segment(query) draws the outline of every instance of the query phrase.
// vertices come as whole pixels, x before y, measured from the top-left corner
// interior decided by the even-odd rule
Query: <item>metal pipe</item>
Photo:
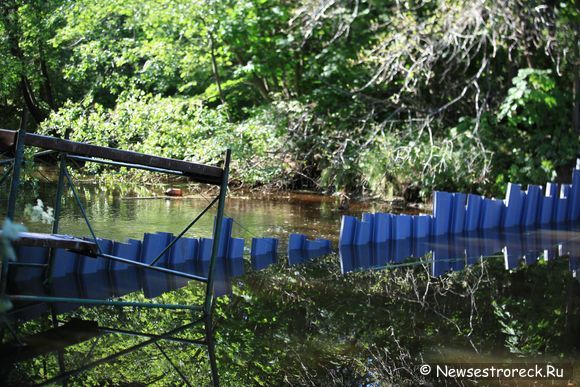
[[[187,177],[188,175],[183,172],[165,169],[145,166],[136,164],[127,163],[87,157],[81,156],[72,155],[68,155],[68,158],[74,160],[87,162],[91,162],[108,165],[118,166],[149,171],[175,175],[179,176],[183,176]]]
[[[58,381],[65,379],[78,374],[99,365],[113,360],[124,355],[135,351],[160,340],[173,335],[189,328],[194,325],[194,323],[190,323],[183,326],[176,328],[154,338],[152,338],[136,345],[123,350],[99,360],[93,362],[74,370],[72,370],[52,378],[41,383],[40,385],[44,385],[53,384]]]
[[[99,327],[99,330],[106,333],[121,334],[123,335],[152,338],[160,336],[158,335],[152,334],[132,331],[114,328],[106,327]],[[206,345],[206,342],[201,340],[193,340],[181,338],[171,337],[165,337],[164,340],[182,344],[202,345]],[[199,322],[203,322],[203,320],[199,320]]]
[[[61,213],[62,203],[62,196],[64,188],[65,180],[64,182],[66,171],[66,154],[59,154],[59,175],[56,194],[54,212],[54,220],[52,226],[52,234],[57,234],[59,230],[59,225]],[[52,280],[52,274],[54,269],[55,255],[55,251],[56,250],[52,249],[49,255],[48,269],[45,274],[45,282],[47,283]]]
[[[215,354],[215,347],[212,337],[213,333],[211,324],[211,316],[213,300],[213,280],[215,268],[215,262],[217,257],[219,245],[226,198],[228,186],[229,169],[231,158],[231,149],[227,149],[222,180],[220,187],[220,192],[213,238],[212,251],[208,275],[208,280],[204,305],[204,310],[206,317],[205,325],[206,331],[206,336],[208,343],[208,354],[212,376],[212,381],[214,386],[219,386],[219,377],[217,367],[217,362]]]
[[[73,193],[74,198],[78,205],[87,226],[88,227],[94,242],[96,244],[98,252],[101,252],[101,250],[95,233],[86,214],[84,207],[76,190],[76,188],[65,166],[64,174]]]
[[[24,150],[26,131],[26,127],[27,115],[25,110],[22,121],[20,130],[19,130],[16,142],[16,151],[13,166],[12,177],[7,209],[7,218],[13,220],[15,211],[17,196],[18,198],[18,191],[20,183],[20,176],[24,155]]]
[[[9,262],[9,265],[12,266],[32,267],[36,267],[43,268],[49,266],[46,264],[35,263],[23,262]]]
[[[157,271],[177,276],[200,281],[207,282],[207,278],[203,277],[193,274],[186,273],[162,267],[155,266],[151,266],[148,264],[127,259],[107,254],[101,253],[96,253],[95,256],[113,260],[119,262],[136,266],[146,269],[151,270]]]
[[[155,342],[156,346],[173,368],[180,376],[183,381],[187,386],[191,386],[191,384],[184,374],[183,373],[174,363],[168,355],[162,348],[159,343],[160,342]]]
[[[52,150],[46,150],[44,151],[37,152],[32,156],[35,158],[58,153],[58,151]]]
[[[208,274],[208,284],[205,297],[204,308],[206,314],[210,314],[213,294],[213,275],[220,242],[222,224],[228,185],[229,167],[231,156],[231,151],[229,148],[226,152],[226,156],[223,176],[220,188],[219,200],[214,228],[212,248],[212,252]]]

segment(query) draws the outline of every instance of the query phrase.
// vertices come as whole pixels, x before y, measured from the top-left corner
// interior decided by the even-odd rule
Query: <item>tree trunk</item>
[[[56,104],[52,90],[48,69],[45,59],[41,59],[41,71],[43,79],[42,86],[42,94],[41,92],[43,98],[48,104],[52,110],[56,110]]]
[[[29,81],[25,75],[21,75],[20,89],[26,106],[37,124],[40,124],[46,118],[45,114],[39,106],[33,92]]]
[[[218,69],[217,62],[215,54],[215,48],[214,39],[211,32],[208,34],[210,43],[210,51],[211,57],[212,69],[216,83],[220,99],[222,104],[226,103],[221,86],[221,81]]]

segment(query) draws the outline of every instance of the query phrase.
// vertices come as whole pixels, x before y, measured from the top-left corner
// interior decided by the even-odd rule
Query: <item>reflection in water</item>
[[[545,260],[553,259],[559,256],[569,256],[571,270],[575,272],[574,268],[578,260],[580,244],[580,224],[568,224],[561,225],[558,229],[537,228],[521,230],[483,230],[463,235],[446,235],[434,237],[430,239],[405,239],[383,243],[358,246],[350,245],[341,245],[339,251],[342,273],[373,268],[394,267],[404,262],[406,266],[413,263],[422,264],[428,261],[431,265],[432,276],[440,276],[449,271],[459,271],[467,265],[472,265],[484,258],[496,255],[503,255],[506,269],[514,269],[523,261],[528,265],[535,264],[541,257]],[[424,258],[430,253],[430,259]]]
[[[421,377],[417,370],[423,361],[502,362],[529,360],[559,361],[563,359],[577,365],[575,375],[580,375],[580,323],[580,283],[568,273],[578,269],[579,228],[569,225],[565,228],[467,235],[459,238],[414,241],[407,243],[364,246],[318,257],[305,253],[291,253],[289,257],[269,255],[251,257],[246,268],[244,260],[219,260],[216,268],[217,318],[217,349],[221,380],[224,385],[388,385],[436,383],[433,379]],[[54,312],[59,325],[79,319],[98,323],[99,336],[75,343],[70,337],[89,338],[72,325],[62,332],[69,340],[52,340],[51,350],[15,363],[14,346],[4,348],[0,365],[0,384],[7,385],[42,382],[58,376],[61,363],[67,370],[92,365],[82,372],[54,382],[66,384],[139,384],[185,385],[180,371],[193,386],[209,383],[208,365],[194,344],[204,333],[187,327],[192,320],[190,312],[125,309],[110,307],[78,308],[75,304],[17,304],[9,315],[20,339],[51,331],[54,322],[49,313]],[[199,284],[165,274],[147,275],[135,268],[122,267],[80,276],[66,272],[46,289],[41,285],[39,269],[25,268],[11,284],[21,294],[57,294],[79,297],[123,297],[124,301],[156,297],[152,302],[192,303],[204,295]],[[285,242],[289,233],[301,233],[335,240],[341,215],[319,201],[305,202],[229,199],[227,212],[246,227],[234,226],[234,236],[247,238],[265,235],[274,236]],[[145,231],[177,232],[206,201],[202,199],[163,201],[113,198],[98,192],[91,192],[87,209],[99,236],[120,239],[127,237],[141,238]],[[68,233],[87,234],[71,202],[67,200],[63,225]],[[204,275],[208,265],[183,256],[183,260],[169,262],[174,269]],[[209,236],[209,222],[191,231],[190,237]],[[185,326],[184,330],[154,343],[155,335]],[[3,344],[16,343],[9,330],[5,330]],[[113,249],[123,249],[132,254],[126,244],[113,244]],[[377,268],[393,268],[397,270],[371,270]],[[42,232],[41,224],[31,227]]]

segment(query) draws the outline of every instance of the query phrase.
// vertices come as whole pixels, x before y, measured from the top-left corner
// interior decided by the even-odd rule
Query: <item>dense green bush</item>
[[[279,187],[383,196],[404,194],[411,199],[429,196],[432,189],[459,190],[501,195],[508,181],[540,183],[556,178],[564,180],[578,152],[578,133],[572,129],[573,86],[577,80],[579,10],[574,1],[536,1],[532,7],[524,0],[385,2],[370,0],[351,1],[201,0],[111,0],[107,2],[51,0],[41,1],[6,0],[0,3],[0,63],[4,71],[0,84],[0,126],[16,128],[29,111],[28,129],[122,148],[217,164],[227,146],[234,148],[234,179],[249,186],[275,182]]]
[[[80,103],[68,103],[43,123],[41,130],[44,133],[62,136],[68,135],[70,139],[173,158],[211,164],[217,164],[222,161],[225,149],[231,148],[233,153],[232,177],[247,185],[268,184],[282,172],[282,162],[272,155],[271,151],[281,146],[281,122],[275,110],[266,108],[257,109],[252,112],[251,118],[238,124],[229,122],[224,110],[207,108],[198,99],[154,96],[140,92],[124,93],[114,109],[107,109],[97,103],[87,100]]]
[[[422,198],[429,198],[433,189],[448,190],[458,190],[470,192],[484,189],[489,170],[491,154],[483,148],[470,130],[465,130],[465,124],[449,129],[446,135],[434,138],[426,131],[411,130],[403,133],[387,133],[375,139],[373,147],[363,153],[360,162],[360,169],[364,178],[373,193],[407,193],[411,196],[418,194]]]
[[[525,184],[541,184],[554,179],[562,168],[573,164],[580,148],[579,134],[574,132],[572,124],[572,114],[573,102],[570,95],[566,94],[558,85],[554,76],[550,70],[521,69],[512,82],[513,86],[509,90],[495,117],[491,117],[490,124],[483,127],[486,145],[494,154],[493,164],[496,190],[502,190],[507,182],[517,182]]]

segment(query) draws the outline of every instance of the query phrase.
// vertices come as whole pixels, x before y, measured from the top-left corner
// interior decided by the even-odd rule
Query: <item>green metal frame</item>
[[[229,170],[231,159],[231,150],[227,149],[221,182],[218,196],[212,200],[202,212],[196,216],[170,244],[149,264],[142,263],[103,253],[98,246],[96,234],[89,220],[72,178],[68,171],[67,159],[113,165],[121,165],[125,167],[143,169],[161,173],[180,174],[180,172],[133,164],[114,162],[114,161],[64,153],[49,150],[41,153],[59,153],[59,173],[54,211],[54,221],[52,227],[52,233],[57,234],[59,230],[63,194],[66,184],[70,188],[98,251],[93,257],[100,259],[106,259],[136,266],[144,270],[158,271],[206,283],[203,305],[185,305],[107,300],[27,295],[6,295],[5,290],[8,273],[8,264],[5,257],[2,263],[2,271],[0,281],[1,288],[0,295],[7,297],[11,300],[25,302],[72,303],[84,305],[98,305],[128,307],[137,307],[167,309],[182,309],[203,313],[199,321],[205,324],[205,341],[199,343],[207,346],[213,384],[217,386],[219,382],[213,337],[214,328],[212,318],[213,311],[215,307],[213,292],[214,275],[228,186]],[[204,214],[217,202],[216,220],[214,224],[212,251],[207,278],[155,265],[159,260]],[[20,182],[21,169],[24,159],[24,150],[26,131],[22,127],[18,132],[15,148],[15,155],[12,165],[0,179],[0,184],[12,175],[8,201],[7,216],[10,220],[14,218]],[[54,251],[51,250],[45,274],[45,285],[49,284],[51,280],[55,262]],[[151,343],[166,337],[171,332],[150,339]],[[55,377],[47,382],[57,381]]]

